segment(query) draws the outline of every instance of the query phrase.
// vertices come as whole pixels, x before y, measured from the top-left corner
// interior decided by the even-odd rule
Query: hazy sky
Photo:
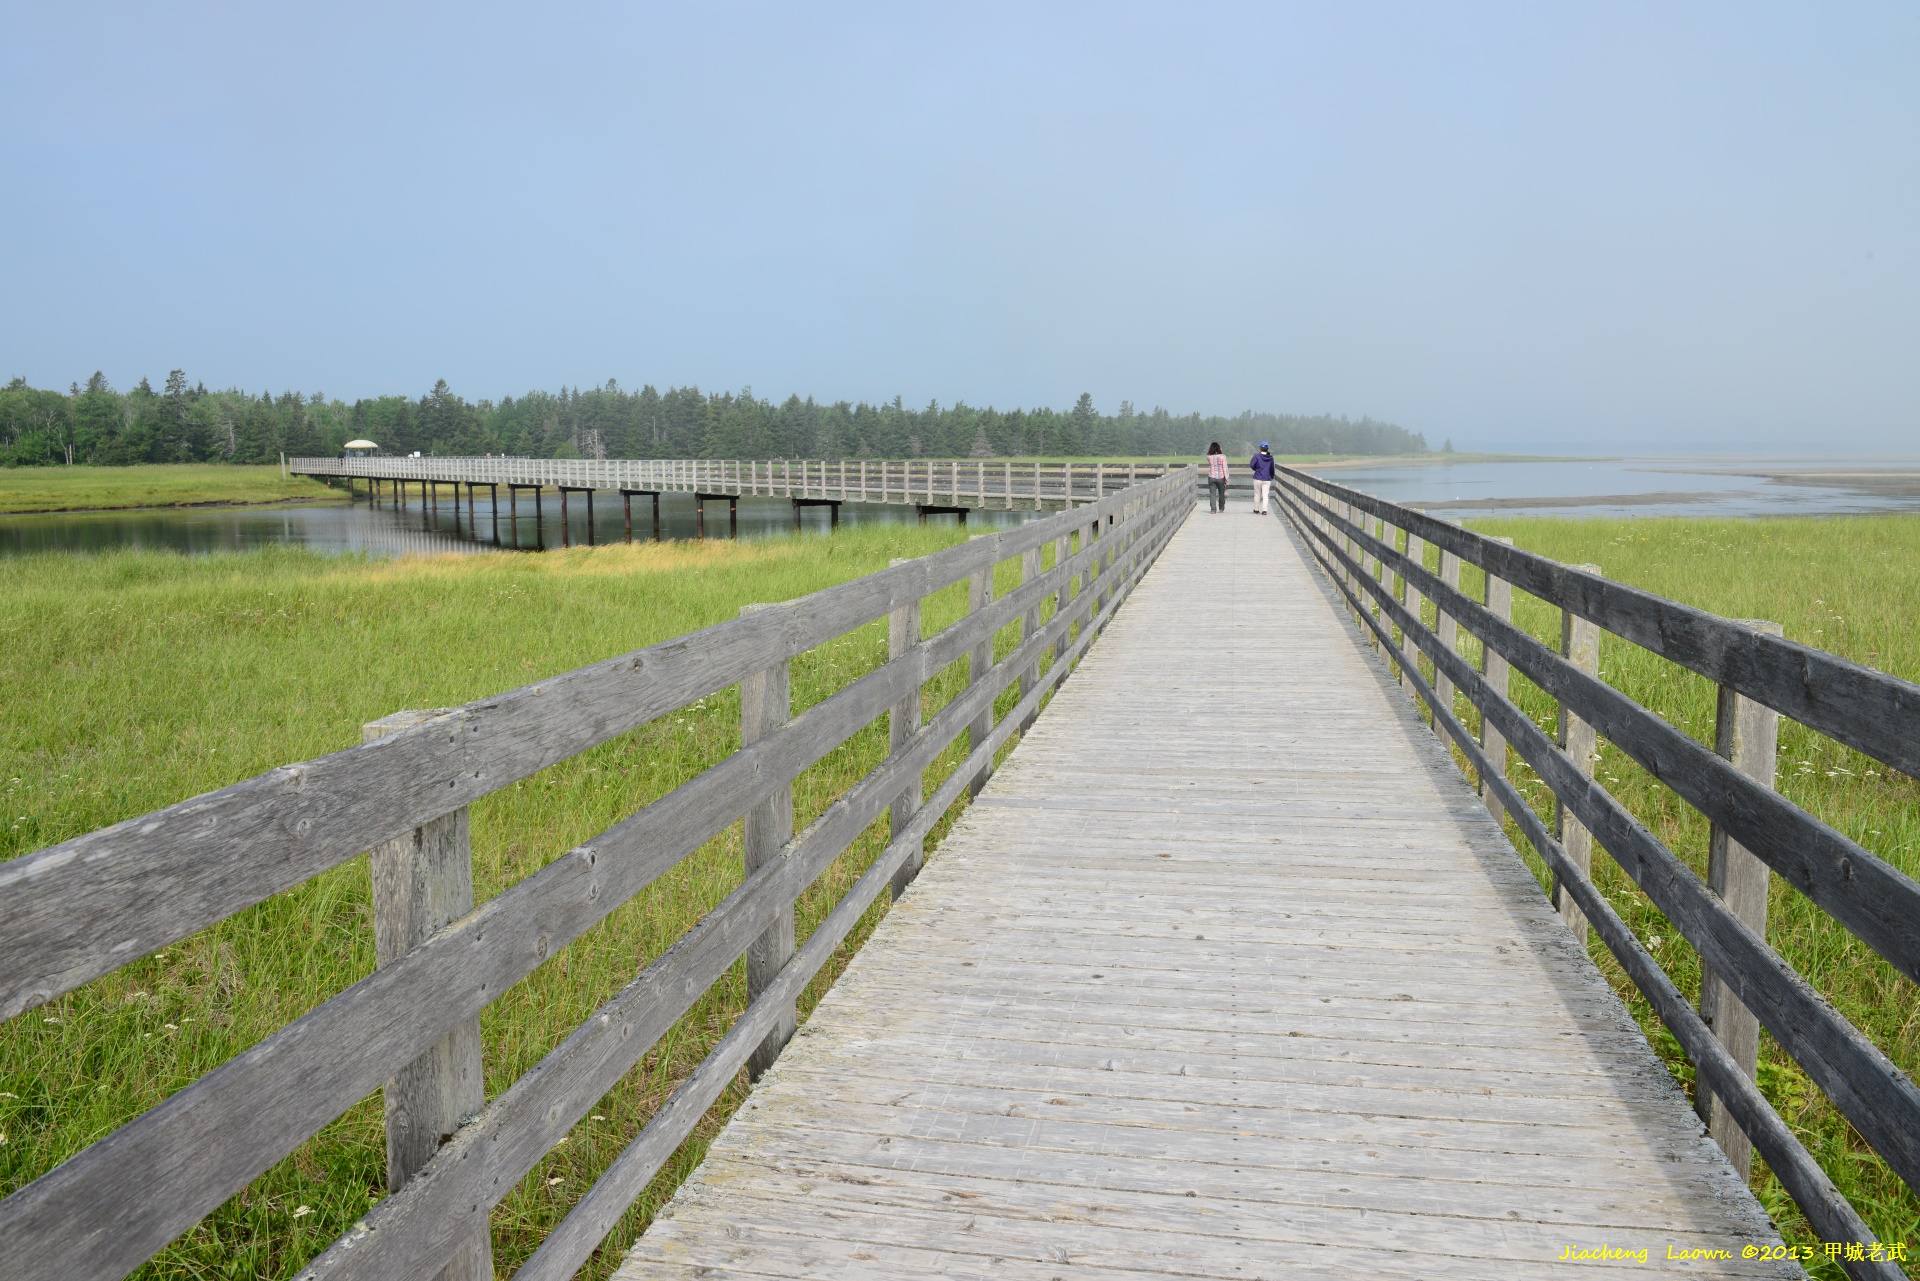
[[[0,375],[60,387],[101,367],[117,387],[179,367],[212,386],[417,395],[442,376],[470,398],[617,380],[855,398],[1066,406],[1085,389],[1099,404],[1371,414],[1471,448],[1920,451],[1920,7],[1908,0],[1847,4],[1195,5],[541,6],[20,4],[0,3]]]

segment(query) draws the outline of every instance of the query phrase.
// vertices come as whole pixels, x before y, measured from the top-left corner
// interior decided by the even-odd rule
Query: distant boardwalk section
[[[917,459],[906,460],[546,459],[494,457],[299,457],[286,460],[291,474],[391,482],[618,492],[633,494],[686,493],[718,497],[770,497],[822,503],[893,503],[947,510],[971,508],[1048,511],[1099,500],[1130,486],[1180,470],[1175,464]]]

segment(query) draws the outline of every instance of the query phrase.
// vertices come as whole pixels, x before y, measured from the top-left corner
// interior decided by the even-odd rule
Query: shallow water
[[[484,494],[477,497],[471,510],[444,494],[436,507],[414,500],[399,508],[386,501],[376,508],[363,499],[351,505],[193,508],[0,516],[0,555],[50,551],[94,552],[124,548],[151,548],[198,554],[279,544],[301,545],[329,554],[356,552],[376,557],[495,550],[495,513]],[[543,495],[537,522],[532,495],[522,494],[514,505],[503,495],[497,512],[499,548],[561,547],[563,536],[557,495]],[[596,495],[590,536],[584,495],[570,495],[568,543],[618,543],[626,537],[625,515],[618,494]],[[756,538],[794,532],[794,513],[786,499],[741,499],[738,514],[739,537]],[[692,496],[668,494],[661,498],[661,537],[687,540],[700,535]],[[847,503],[840,508],[842,524],[909,524],[917,520],[915,508],[893,505]],[[997,528],[1031,518],[1032,513],[977,510],[969,514],[968,527]],[[653,538],[652,502],[643,497],[633,503],[633,537],[637,542]],[[706,503],[705,536],[727,537],[729,521],[726,502]],[[800,529],[824,534],[830,531],[827,507],[802,508]],[[928,521],[953,523],[952,515],[932,515]]]
[[[1472,462],[1330,468],[1321,473],[1326,479],[1399,502],[1445,512],[1450,520],[1479,515],[1646,516],[1766,516],[1849,514],[1920,510],[1920,463],[1910,459],[1819,459],[1641,458],[1526,462]],[[1865,474],[1870,478],[1816,483],[1787,482],[1741,471],[1800,475],[1810,482],[1823,471]],[[1878,481],[1903,474],[1915,477],[1906,494],[1871,492]]]

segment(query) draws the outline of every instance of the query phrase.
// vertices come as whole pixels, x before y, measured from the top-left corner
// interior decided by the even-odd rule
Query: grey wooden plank
[[[1104,1151],[1076,1160],[1030,1160],[1016,1167],[993,1145],[957,1143],[910,1134],[872,1134],[770,1122],[756,1127],[741,1148],[719,1159],[745,1162],[764,1160],[792,1169],[801,1163],[865,1175],[876,1170],[905,1174],[951,1175],[1029,1184],[1070,1196],[1073,1190],[1117,1190],[1307,1205],[1338,1205],[1353,1209],[1460,1214],[1474,1211],[1489,1219],[1627,1227],[1682,1227],[1703,1211],[1714,1212],[1739,1185],[1723,1171],[1697,1164],[1675,1164],[1661,1183],[1650,1185],[1639,1163],[1598,1156],[1592,1163],[1484,1161],[1475,1168],[1443,1160],[1415,1172],[1385,1168],[1328,1168],[1316,1155],[1297,1165],[1278,1167],[1147,1157]],[[1476,1207],[1463,1205],[1459,1190],[1450,1185],[1463,1177],[1473,1185],[1498,1184],[1502,1190]]]
[[[1255,1275],[1376,1276],[1394,1262],[1431,1281],[1486,1277],[1491,1270],[1543,1277],[1595,1276],[1644,1274],[1643,1265],[1630,1261],[1561,1265],[1559,1259],[1572,1243],[1563,1239],[1538,1241],[1530,1251],[1515,1246],[1491,1256],[1466,1246],[1447,1247],[1460,1220],[1428,1219],[1426,1246],[1370,1246],[1383,1227],[1369,1216],[1368,1231],[1357,1238],[1305,1233],[1287,1240],[1251,1241],[1215,1236],[1202,1230],[1182,1232],[1169,1228],[1116,1229],[1085,1221],[1073,1205],[1062,1205],[1052,1220],[978,1213],[967,1203],[941,1213],[917,1213],[890,1206],[854,1214],[838,1207],[794,1221],[770,1217],[792,1204],[746,1192],[724,1197],[695,1193],[677,1216],[698,1217],[707,1238],[690,1250],[686,1230],[672,1231],[683,1258],[702,1263],[728,1256],[713,1249],[714,1239],[759,1247],[733,1256],[804,1263],[811,1247],[835,1262],[818,1273],[800,1267],[774,1275],[962,1276],[1010,1274],[1055,1277],[1070,1270],[1155,1276],[1243,1278],[1256,1266]],[[1776,1264],[1741,1263],[1737,1237],[1730,1263],[1687,1266],[1686,1276],[1775,1277],[1805,1275]],[[744,1211],[764,1216],[739,1223],[730,1216]],[[1010,1271],[1006,1265],[1039,1264],[1033,1272]],[[863,1261],[878,1265],[868,1272],[852,1271]]]
[[[1375,1250],[1413,1255],[1427,1251],[1510,1266],[1554,1263],[1566,1247],[1567,1229],[1518,1217],[1494,1221],[1437,1213],[1380,1212],[1325,1205],[1306,1207],[1215,1197],[1200,1205],[1198,1197],[1104,1189],[1090,1197],[1062,1196],[1057,1188],[1036,1197],[1015,1182],[957,1177],[909,1179],[882,1175],[861,1185],[800,1172],[755,1170],[752,1181],[726,1197],[726,1209],[764,1228],[783,1225],[804,1231],[826,1215],[846,1215],[839,1232],[888,1243],[912,1245],[963,1216],[1002,1248],[1027,1249],[1042,1257],[1064,1249],[1068,1262],[1094,1267],[1151,1258],[1167,1269],[1232,1276],[1233,1261],[1363,1241]],[[1716,1243],[1739,1249],[1765,1238],[1713,1234]],[[1749,1268],[1731,1275],[1782,1275],[1779,1267]],[[1681,1236],[1701,1231],[1697,1221],[1677,1230]]]

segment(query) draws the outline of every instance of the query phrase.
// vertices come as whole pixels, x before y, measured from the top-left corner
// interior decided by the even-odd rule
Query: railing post
[[[1395,590],[1395,573],[1390,563],[1382,559],[1380,563],[1380,586],[1389,599],[1398,599]],[[1388,523],[1383,516],[1378,525],[1378,538],[1388,549],[1396,549],[1398,528]],[[1400,679],[1398,656],[1389,644],[1382,648],[1390,677],[1396,680]],[[1392,625],[1390,614],[1384,607],[1376,606],[1375,612],[1390,634]]]
[[[1480,728],[1480,744],[1493,771],[1504,778],[1508,755],[1508,745],[1500,730],[1483,713]],[[1509,688],[1509,662],[1493,645],[1487,644],[1483,646],[1483,675],[1485,684],[1492,693],[1504,698]],[[1504,621],[1511,621],[1512,585],[1489,572],[1486,576],[1485,607],[1496,617]],[[1504,810],[1493,790],[1488,787],[1486,777],[1481,777],[1478,788],[1491,815],[1498,821],[1504,816]],[[1496,537],[1491,540],[1511,547],[1513,540],[1509,537]]]
[[[1390,588],[1391,574],[1385,561],[1369,552],[1366,559],[1367,576]],[[1384,517],[1364,517],[1364,528],[1381,543],[1387,542],[1387,526]],[[1361,596],[1366,615],[1377,616],[1380,612],[1379,607],[1369,590]],[[1373,647],[1380,648],[1380,642],[1369,627],[1366,638]]]
[[[1346,552],[1355,562],[1359,561],[1359,546],[1352,535],[1344,530],[1340,533],[1340,542],[1346,546]],[[1340,503],[1340,514],[1351,525],[1359,518],[1359,509],[1350,503]],[[1346,586],[1355,593],[1359,593],[1359,578],[1355,577],[1352,568],[1340,567],[1340,572],[1346,576]]]
[[[1718,690],[1715,751],[1744,774],[1772,790],[1775,783],[1779,714],[1723,685]],[[1770,869],[1714,823],[1710,829],[1708,884],[1731,912],[1762,938],[1766,938]],[[1756,1075],[1759,1025],[1756,1017],[1703,961],[1700,1006],[1701,1017],[1749,1079]],[[1696,1108],[1712,1137],[1744,1179],[1751,1174],[1751,1142],[1707,1085],[1696,1081]],[[1767,635],[1782,636],[1781,624],[1759,620],[1738,620]]]
[[[1023,553],[1021,563],[1022,587],[1036,583],[1042,576],[1043,548],[1036,546]],[[1041,625],[1041,603],[1037,596],[1023,618],[1021,638],[1023,643],[1038,633]],[[1036,652],[1028,668],[1021,673],[1019,687],[1020,698],[1024,701],[1037,682],[1039,671],[1039,656]],[[1030,715],[1021,725],[1022,734],[1033,724],[1034,716]]]
[[[985,610],[993,599],[993,582],[994,566],[990,564],[969,576],[969,614],[977,614]],[[990,633],[983,638],[970,653],[969,670],[969,687],[985,680],[993,667],[994,638]],[[969,726],[969,752],[976,750],[988,740],[993,726],[993,709],[990,703]],[[992,767],[989,761],[969,783],[969,797],[977,796],[991,775]],[[990,539],[997,541],[998,535],[977,535],[973,540]]]
[[[1072,581],[1070,576],[1062,574],[1056,598],[1055,618],[1065,616],[1070,606],[1072,593]],[[1055,568],[1063,567],[1071,556],[1071,533],[1060,535],[1055,541]],[[1053,661],[1058,661],[1065,652],[1072,637],[1063,634],[1052,649]]]
[[[910,690],[888,712],[890,755],[901,753],[921,727],[922,686],[916,679]],[[897,660],[907,656],[919,646],[921,638],[921,601],[917,599],[889,612],[889,660]],[[890,805],[890,837],[897,840],[918,812],[922,803],[922,780],[917,775]],[[919,846],[895,873],[892,884],[892,899],[897,902],[917,875],[924,861],[924,838]],[[908,562],[905,558],[891,560],[890,566],[898,566]]]
[[[1094,553],[1085,572],[1082,590],[1091,593],[1086,626],[1091,626],[1102,605],[1102,598],[1095,588],[1109,558],[1103,519],[1097,517],[1088,524],[1087,543],[1094,548]]]
[[[1595,623],[1562,609],[1561,654],[1578,669],[1589,674],[1598,674],[1599,628]],[[1590,778],[1594,772],[1597,738],[1594,728],[1561,704],[1559,709],[1558,744],[1579,771]],[[1565,803],[1555,796],[1556,834],[1567,856],[1583,880],[1591,878],[1592,836],[1567,810]],[[1554,901],[1565,923],[1585,948],[1589,929],[1585,916],[1570,894],[1564,893],[1557,874],[1554,883]],[[1598,575],[1601,567],[1591,564],[1571,566],[1575,570]]]
[[[468,809],[463,806],[371,851],[370,860],[376,963],[384,968],[474,908]],[[383,1088],[389,1191],[398,1191],[485,1102],[480,1022],[477,1015],[458,1024],[432,1048],[396,1073]],[[484,1224],[459,1244],[436,1276],[436,1281],[488,1281],[493,1276],[490,1235]],[[363,725],[363,741],[371,743],[443,714],[438,711],[403,711]]]
[[[1415,624],[1422,623],[1423,597],[1413,582],[1403,577],[1404,594],[1403,605]],[[1403,667],[1419,672],[1419,648],[1411,631],[1403,629],[1401,648]],[[1411,564],[1424,568],[1424,542],[1409,530],[1405,555]],[[1408,681],[1407,689],[1417,702],[1418,696],[1412,683]]]
[[[1456,618],[1436,606],[1436,634],[1440,643],[1449,654],[1457,653],[1458,625]],[[1442,548],[1440,555],[1440,578],[1445,585],[1457,591],[1460,583],[1461,561],[1457,554]],[[1437,705],[1449,713],[1454,711],[1454,685],[1436,663],[1434,684]],[[1433,725],[1434,732],[1445,742],[1449,741],[1437,715]]]
[[[791,719],[790,660],[782,660],[740,680],[741,741],[744,748],[782,728]],[[776,858],[793,833],[793,792],[790,778],[745,812],[743,831],[744,873],[749,875]],[[795,948],[794,908],[788,901],[773,924],[750,944],[746,953],[748,1003],[760,998],[792,956]],[[756,1080],[771,1066],[797,1026],[796,1008],[790,1004],[781,1012],[777,1023],[748,1059],[749,1080]],[[767,608],[765,604],[742,606],[742,616]]]

